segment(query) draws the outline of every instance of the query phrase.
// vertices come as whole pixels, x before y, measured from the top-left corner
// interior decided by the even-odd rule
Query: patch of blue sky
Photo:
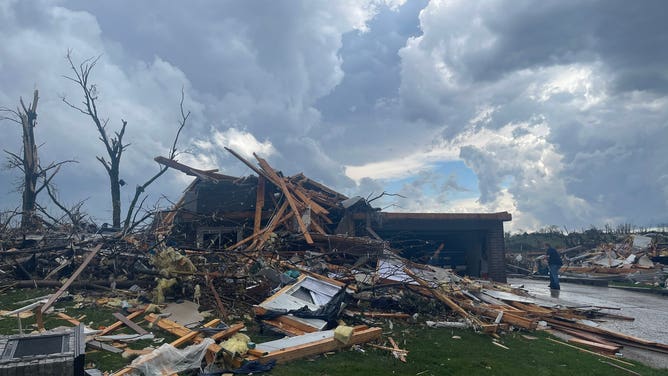
[[[384,182],[385,190],[390,193],[398,193],[406,186],[417,182],[421,187],[425,195],[437,195],[443,193],[447,189],[447,198],[454,200],[463,199],[475,197],[479,197],[478,183],[478,179],[474,171],[469,168],[461,161],[446,161],[431,164],[429,169],[420,172],[418,171],[406,177],[398,179],[389,179]]]

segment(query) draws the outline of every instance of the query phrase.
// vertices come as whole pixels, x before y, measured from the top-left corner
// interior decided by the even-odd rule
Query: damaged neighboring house
[[[307,250],[326,253],[330,257],[356,260],[365,255],[373,261],[389,249],[400,251],[402,256],[418,262],[456,270],[459,274],[492,279],[501,282],[506,282],[503,222],[512,220],[510,213],[393,213],[374,208],[362,197],[349,198],[301,174],[284,178],[280,172],[276,172],[261,158],[257,157],[261,168],[256,167],[239,155],[229,150],[258,176],[234,177],[197,169],[160,157],[156,161],[195,177],[177,204],[177,209],[162,216],[159,231],[170,232],[172,241],[202,249],[224,249],[273,247],[283,255],[287,252]],[[287,236],[279,239],[276,234],[283,225],[288,229]]]

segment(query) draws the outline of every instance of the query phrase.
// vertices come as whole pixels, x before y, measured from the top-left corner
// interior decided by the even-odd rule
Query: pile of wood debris
[[[604,281],[627,282],[666,287],[665,281],[668,277],[668,271],[663,263],[668,260],[668,247],[663,243],[659,242],[660,236],[653,234],[646,235],[629,235],[622,242],[614,243],[603,243],[591,248],[579,246],[558,250],[564,260],[564,264],[560,270],[560,275],[570,278],[585,280],[587,279]],[[528,274],[547,275],[546,257],[543,252],[533,252],[529,254],[507,254],[508,268],[514,274]]]
[[[133,301],[115,316],[119,321],[102,329],[86,331],[88,347],[122,353],[114,344],[123,340],[109,334],[124,326],[136,331],[136,337],[150,334],[133,320],[142,319],[178,338],[156,349],[130,354],[142,355],[115,375],[135,373],[170,374],[206,365],[211,370],[243,369],[254,373],[280,363],[365,343],[388,351],[404,362],[408,355],[390,337],[385,343],[379,325],[388,318],[432,326],[468,327],[495,337],[514,330],[531,331],[549,326],[573,337],[570,341],[606,355],[617,353],[624,344],[668,353],[668,346],[583,324],[584,319],[631,319],[609,313],[598,307],[547,307],[538,305],[523,290],[501,283],[458,275],[451,269],[409,261],[366,226],[367,236],[347,236],[345,229],[360,225],[352,219],[355,214],[376,211],[364,198],[349,198],[301,175],[285,178],[260,157],[256,166],[232,151],[235,156],[255,172],[258,177],[238,178],[192,168],[163,158],[155,159],[197,178],[172,210],[162,213],[147,233],[122,236],[111,231],[51,233],[47,235],[2,238],[0,274],[3,287],[58,287],[56,293],[3,315],[11,317],[32,310],[37,314],[37,326],[43,331],[43,316],[52,314],[51,306],[69,290],[94,292],[110,298]],[[227,218],[216,218],[204,208],[193,208],[192,197],[211,185],[228,184],[227,199],[215,205],[227,205]],[[192,300],[204,309],[213,309],[216,318],[205,323],[203,317],[196,322],[197,330],[169,315],[171,301]],[[256,344],[242,332],[246,324],[240,320],[252,313],[258,322],[289,337],[279,340]],[[251,212],[238,205],[249,200],[255,205]],[[249,197],[247,186],[254,186],[254,197]],[[80,325],[76,318],[64,317],[74,325]],[[219,225],[226,222],[236,223],[233,228]]]

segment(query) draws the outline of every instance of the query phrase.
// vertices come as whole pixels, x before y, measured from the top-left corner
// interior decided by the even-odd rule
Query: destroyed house
[[[371,221],[374,231],[383,239],[390,242],[393,249],[402,249],[402,256],[422,263],[451,268],[459,274],[492,279],[501,282],[506,282],[505,265],[505,251],[503,222],[511,220],[511,214],[506,212],[494,213],[404,213],[378,212]]]
[[[261,158],[257,157],[261,167],[255,166],[237,154],[233,154],[256,172],[258,176],[234,177],[220,174],[215,171],[198,170],[158,156],[156,161],[195,177],[177,204],[174,210],[162,216],[158,231],[169,232],[170,240],[180,245],[204,250],[272,247],[288,259],[291,251],[311,251],[327,254],[329,262],[350,261],[354,263],[363,255],[372,262],[385,252],[401,252],[402,256],[419,262],[452,269],[462,274],[505,282],[505,256],[503,222],[512,220],[508,212],[480,214],[404,213],[382,212],[360,197],[349,198],[300,174],[286,177],[275,171]]]

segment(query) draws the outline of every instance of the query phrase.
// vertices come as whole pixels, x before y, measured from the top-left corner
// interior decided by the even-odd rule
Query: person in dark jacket
[[[548,263],[550,278],[550,285],[549,285],[551,289],[560,290],[559,278],[558,275],[559,270],[563,264],[560,254],[550,244],[546,243],[544,244],[547,249],[546,255],[548,258]]]

